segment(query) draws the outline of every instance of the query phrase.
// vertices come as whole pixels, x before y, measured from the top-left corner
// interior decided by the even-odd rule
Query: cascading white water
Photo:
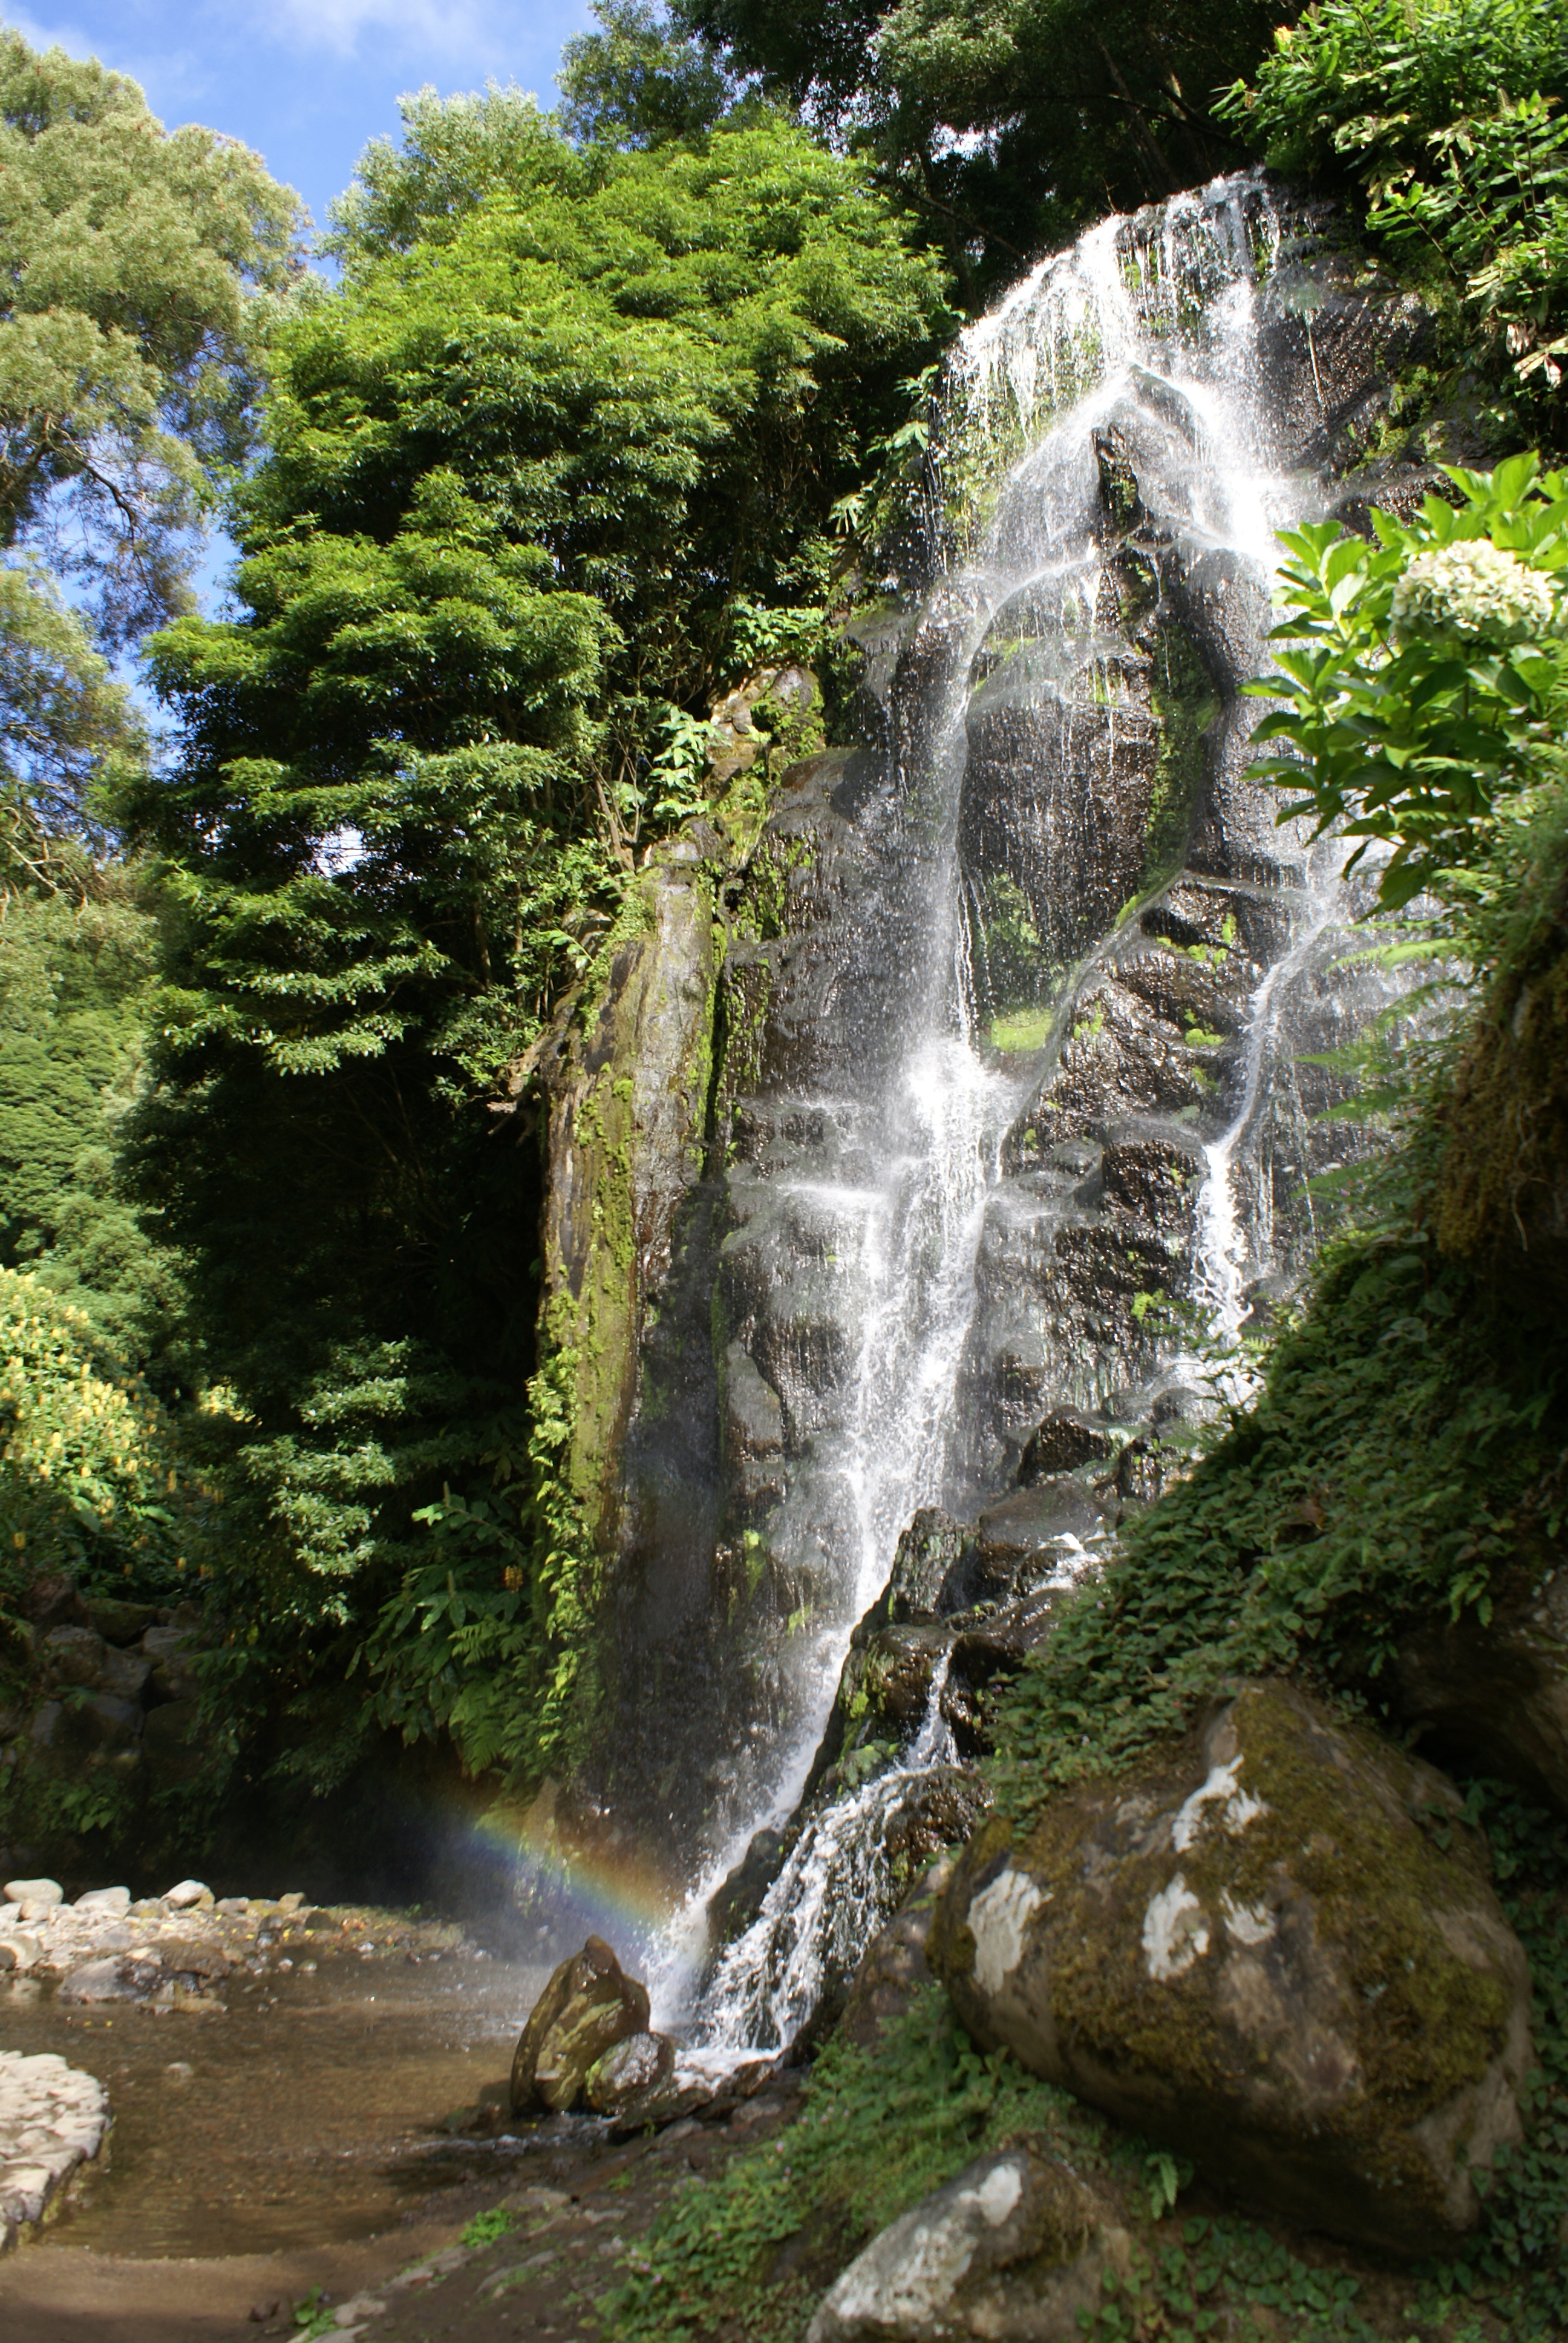
[[[795,1806],[828,1715],[853,1624],[884,1585],[900,1531],[920,1506],[977,1494],[954,1416],[977,1312],[976,1266],[1010,1127],[1039,1078],[1040,1061],[995,1056],[978,1027],[959,832],[975,711],[982,702],[1053,711],[1060,744],[1050,785],[1020,783],[1014,816],[1047,875],[1099,809],[1095,792],[1144,716],[1127,700],[1128,647],[1108,617],[1096,435],[1121,427],[1140,435],[1166,498],[1161,522],[1191,577],[1228,564],[1213,592],[1234,591],[1242,674],[1262,667],[1274,531],[1293,514],[1295,488],[1273,461],[1257,394],[1260,295],[1280,238],[1269,201],[1254,180],[1234,180],[1181,198],[1132,222],[1112,218],[1038,269],[961,338],[949,373],[945,461],[960,536],[974,548],[931,599],[950,636],[919,761],[896,777],[921,949],[908,975],[901,1043],[876,1095],[805,1101],[839,1133],[841,1180],[772,1178],[766,1204],[820,1290],[825,1264],[851,1339],[842,1406],[805,1444],[768,1533],[770,1549],[819,1590],[821,1617],[800,1624],[789,1675],[797,1725],[723,1807],[712,1855],[650,1980],[662,2023],[689,2021],[694,2044],[719,2060],[785,2044],[809,2014],[828,1966],[858,1949],[887,1903],[886,1821],[916,1778],[947,1757],[938,1681],[919,1733],[900,1755],[806,1820],[754,1923],[721,1955],[696,2010],[688,2006],[708,1898],[759,1827],[780,1825]],[[1251,996],[1226,1127],[1208,1141],[1189,1291],[1230,1338],[1245,1316],[1247,1282],[1270,1265],[1267,1182],[1251,1173],[1283,1005],[1337,916],[1334,866],[1275,836],[1270,813],[1237,781],[1254,711],[1231,699],[1211,756],[1235,828],[1250,827],[1258,861],[1285,874],[1291,930]],[[1060,901],[1048,924],[1075,959],[1093,939],[1081,902]],[[1057,1388],[1066,1397],[1094,1378],[1062,1359]],[[1014,641],[1004,619],[1025,610]]]

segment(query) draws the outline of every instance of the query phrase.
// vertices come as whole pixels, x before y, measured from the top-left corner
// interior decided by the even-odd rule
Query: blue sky
[[[63,0],[57,12],[6,8],[0,0],[0,17],[37,46],[57,43],[75,56],[95,55],[141,83],[153,110],[170,129],[192,120],[241,139],[261,153],[273,174],[299,189],[319,227],[329,201],[347,186],[362,146],[376,134],[397,134],[397,95],[431,82],[444,93],[481,87],[488,77],[515,82],[553,103],[553,74],[565,38],[589,21],[587,0],[252,0],[243,7],[204,0]]]

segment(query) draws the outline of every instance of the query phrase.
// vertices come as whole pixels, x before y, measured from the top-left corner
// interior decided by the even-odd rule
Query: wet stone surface
[[[56,2053],[26,2054],[0,2050],[0,2254],[7,2251],[53,2217],[80,2168],[99,2155],[111,2120],[106,2095],[94,2077],[68,2066]]]

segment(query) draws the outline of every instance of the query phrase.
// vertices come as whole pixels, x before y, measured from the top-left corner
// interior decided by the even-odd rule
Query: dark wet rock
[[[1058,1477],[1040,1481],[1009,1493],[980,1513],[975,1530],[940,1590],[938,1608],[944,1616],[1008,1599],[1035,1574],[1050,1574],[1060,1559],[1060,1541],[1070,1538],[1081,1544],[1101,1533],[1105,1525],[1104,1509],[1094,1491],[1077,1479]]]
[[[648,2031],[649,2006],[646,1986],[626,1976],[612,1949],[600,1938],[590,1936],[580,1953],[558,1964],[530,2016],[518,2042],[511,2074],[511,2105],[514,2115],[567,2112],[580,2098],[589,2070],[616,2043]]]
[[[944,1584],[962,1551],[966,1533],[956,1521],[939,1508],[926,1508],[917,1513],[900,1538],[885,1598],[888,1622],[897,1624],[935,1614]]]
[[[663,2035],[647,2030],[626,2036],[600,2056],[588,2071],[585,2087],[586,2103],[594,2113],[636,2121],[650,2097],[666,2085],[673,2071],[676,2056],[674,2041]]]
[[[42,1575],[33,1582],[23,1596],[20,1608],[38,1634],[58,1626],[87,1626],[89,1620],[86,1605],[79,1595],[74,1581],[65,1574],[54,1573]]]
[[[200,1682],[193,1662],[197,1644],[190,1628],[167,1624],[146,1630],[142,1639],[142,1651],[152,1666],[154,1686],[164,1701],[188,1701],[199,1694]]]
[[[968,2030],[987,2048],[1006,2044],[1028,2066],[1299,2223],[1400,2255],[1447,2252],[1480,2218],[1479,2173],[1521,2135],[1520,2096],[1531,2061],[1528,1965],[1485,1877],[1484,1852],[1462,1824],[1460,1797],[1442,1775],[1331,1715],[1293,1686],[1249,1684],[1212,1715],[1198,1739],[1152,1756],[1123,1778],[1057,1791],[1026,1836],[994,1820],[966,1848],[940,1906],[930,1953]]]
[[[937,1900],[951,1872],[951,1862],[943,1855],[922,1874],[896,1913],[867,1946],[851,1981],[839,2030],[851,2041],[868,2046],[879,2037],[885,2026],[904,2012],[930,1975],[926,1950]]]
[[[59,1988],[59,1998],[66,2002],[96,2003],[109,2001],[138,2001],[147,1999],[164,1979],[164,1969],[160,1960],[110,1956],[88,1961],[71,1973]]]
[[[1112,1443],[1107,1429],[1071,1411],[1058,1410],[1046,1416],[1027,1442],[1016,1475],[1020,1485],[1025,1488],[1111,1457]]]
[[[1107,2290],[1130,2274],[1131,2240],[1106,2202],[1066,2166],[1021,2145],[979,2159],[875,2237],[830,2288],[807,2330],[806,2343],[955,2343],[959,2338],[982,2337],[990,2343],[1078,2343]]]
[[[115,1647],[91,1628],[67,1626],[52,1629],[44,1635],[37,1649],[54,1683],[107,1694],[132,1703],[140,1699],[154,1672],[150,1660],[141,1654]]]
[[[124,1646],[137,1643],[147,1629],[159,1624],[160,1614],[156,1606],[119,1601],[113,1598],[93,1595],[86,1602],[89,1624],[108,1644]]]
[[[732,1342],[726,1353],[724,1460],[736,1493],[749,1517],[778,1503],[784,1492],[783,1460],[785,1446],[784,1413],[779,1396],[742,1346]]]
[[[1397,1644],[1391,1671],[1399,1721],[1417,1735],[1423,1755],[1517,1783],[1533,1795],[1568,1815],[1568,1571],[1558,1569],[1539,1584],[1520,1576],[1493,1587],[1489,1618],[1472,1606],[1456,1621],[1441,1618],[1409,1632]]]
[[[756,1917],[783,1859],[785,1834],[767,1826],[754,1834],[740,1862],[731,1869],[707,1906],[710,1937],[717,1946],[726,1945],[743,1933]]]
[[[149,1777],[154,1786],[173,1786],[196,1780],[210,1755],[199,1730],[199,1704],[195,1698],[175,1699],[148,1712],[143,1730],[142,1749]]]
[[[910,1775],[909,1789],[891,1807],[883,1828],[883,1845],[889,1859],[894,1896],[902,1896],[928,1865],[949,1849],[960,1845],[974,1832],[991,1806],[990,1792],[980,1775],[960,1765],[948,1765]]]

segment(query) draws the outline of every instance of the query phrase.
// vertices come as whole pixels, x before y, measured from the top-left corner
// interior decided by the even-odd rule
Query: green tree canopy
[[[1300,9],[1244,0],[901,0],[890,8],[856,0],[672,0],[678,24],[707,39],[734,71],[758,74],[765,89],[803,107],[824,127],[874,155],[946,250],[973,302],[1018,272],[1020,265],[1109,210],[1133,208],[1231,166],[1243,154],[1235,132],[1217,117],[1213,101],[1241,63],[1265,54],[1273,26]]]
[[[0,32],[0,542],[41,544],[56,568],[91,587],[101,632],[124,642],[178,606],[191,528],[209,504],[211,485],[248,447],[255,393],[247,310],[258,291],[281,289],[292,272],[299,205],[244,146],[192,126],[166,136],[133,82],[97,65],[31,50],[17,33]]]

